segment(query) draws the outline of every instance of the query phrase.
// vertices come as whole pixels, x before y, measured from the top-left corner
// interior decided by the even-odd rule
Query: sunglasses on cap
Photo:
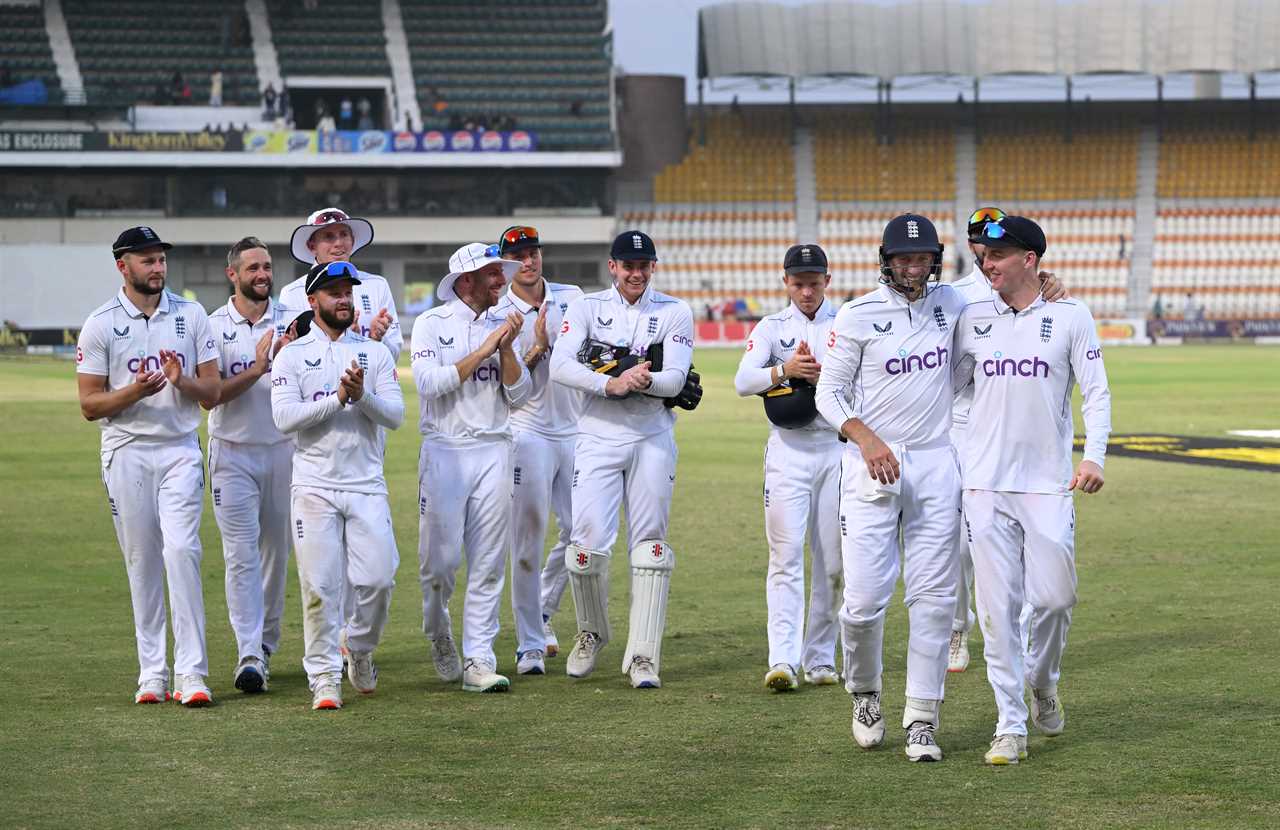
[[[350,217],[342,211],[335,210],[322,213],[314,220],[313,225],[319,225],[334,222],[347,221]]]
[[[995,240],[1006,239],[1014,243],[1019,247],[1029,251],[1034,251],[1034,248],[1023,240],[1000,224],[1000,220],[989,222],[985,225],[982,234],[983,237]]]
[[[503,235],[502,242],[507,245],[514,245],[524,241],[535,240],[539,239],[539,234],[537,229],[531,226],[522,226],[508,229]]]
[[[310,274],[305,293],[310,293],[319,282],[325,279],[344,278],[358,281],[358,271],[351,263],[344,261],[334,261],[322,267],[318,267]]]
[[[971,226],[993,222],[997,222],[1001,220],[1006,216],[1005,212],[998,208],[994,207],[982,207],[973,212],[968,219],[968,225]]]
[[[487,258],[495,258],[500,257],[500,246],[497,244],[491,244],[485,248],[484,255]]]

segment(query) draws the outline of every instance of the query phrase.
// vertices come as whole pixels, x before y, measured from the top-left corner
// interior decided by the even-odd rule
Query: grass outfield
[[[545,678],[513,678],[510,695],[468,695],[436,681],[424,642],[416,570],[416,399],[388,446],[387,470],[402,562],[374,697],[349,694],[341,713],[312,713],[301,664],[301,623],[295,574],[288,592],[284,637],[267,696],[243,697],[230,684],[235,655],[223,597],[221,547],[210,504],[204,511],[204,582],[214,708],[132,705],[137,667],[126,577],[97,468],[98,429],[79,417],[71,363],[0,359],[0,522],[6,537],[0,623],[5,659],[0,681],[3,827],[249,827],[600,826],[1265,827],[1280,826],[1279,614],[1280,474],[1114,457],[1101,495],[1078,499],[1079,597],[1061,686],[1069,727],[1061,738],[1031,737],[1029,762],[1000,770],[982,766],[996,712],[978,646],[968,673],[950,677],[940,736],[944,763],[912,765],[902,756],[900,719],[905,660],[905,611],[895,599],[886,632],[886,748],[860,751],[849,736],[849,698],[837,686],[776,696],[761,688],[766,662],[761,458],[766,432],[759,400],[738,400],[731,387],[737,352],[704,350],[696,356],[707,389],[702,408],[679,419],[680,461],[671,537],[677,555],[660,692],[633,692],[618,671],[624,637],[609,645],[593,678],[570,682],[558,657]],[[1245,346],[1108,350],[1116,431],[1222,436],[1227,429],[1280,427],[1280,350]],[[617,631],[626,632],[626,567],[614,567],[611,611]],[[514,674],[509,606],[504,602],[499,669]],[[573,624],[569,596],[556,626],[566,640]]]

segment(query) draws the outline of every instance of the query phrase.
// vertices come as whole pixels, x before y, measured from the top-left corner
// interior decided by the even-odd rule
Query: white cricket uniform
[[[974,399],[962,455],[965,518],[971,546],[989,681],[995,693],[999,717],[996,734],[1025,734],[1028,711],[1023,699],[1024,681],[1036,690],[1056,687],[1076,592],[1074,553],[1074,509],[1069,487],[1072,476],[1072,390],[1080,382],[1086,435],[1084,459],[1103,466],[1110,429],[1110,393],[1094,321],[1086,306],[1074,298],[1050,303],[1038,297],[1029,307],[1016,313],[994,291],[989,299],[968,305],[956,326],[956,383],[973,381]],[[1024,661],[1019,622],[1024,600],[1032,606],[1029,623],[1030,645]]]
[[[169,678],[166,645],[165,587],[167,582],[174,637],[174,670],[177,675],[208,675],[200,569],[202,554],[199,529],[203,506],[204,469],[197,431],[201,417],[198,403],[168,384],[159,392],[137,402],[115,416],[100,419],[102,476],[129,580],[140,669],[139,682]],[[204,308],[166,290],[161,295],[157,309],[149,318],[136,308],[121,289],[115,298],[92,312],[81,330],[77,350],[77,373],[105,377],[108,392],[131,385],[138,370],[161,371],[159,351],[176,351],[185,375],[194,376],[199,365],[218,358]]]
[[[954,323],[964,305],[963,296],[948,285],[936,286],[914,303],[883,284],[875,292],[845,304],[835,321],[817,391],[817,404],[821,413],[836,430],[849,418],[858,418],[888,445],[900,463],[900,478],[891,486],[882,486],[870,476],[857,444],[848,442],[842,460],[840,517],[845,584],[842,620],[846,685],[850,692],[881,691],[883,627],[886,610],[898,577],[900,551],[910,625],[906,696],[927,701],[941,700],[955,600],[956,565],[953,544],[959,516],[959,474],[949,436],[952,400],[950,356]],[[852,403],[844,396],[852,388]]]
[[[973,565],[962,517],[957,526],[955,546],[959,572],[957,580],[956,603],[953,631],[971,631],[977,620],[972,608]],[[973,387],[971,382],[955,384],[952,414],[951,440],[958,456],[964,441],[965,430],[973,397]],[[974,302],[989,298],[991,291],[989,281],[977,264],[968,275],[949,284],[962,294],[967,302]]]
[[[585,396],[575,389],[551,382],[549,353],[530,370],[532,390],[524,405],[511,413],[514,447],[512,524],[511,595],[518,654],[546,648],[542,622],[557,611],[569,578],[563,561],[571,530],[571,481],[578,419],[585,404]],[[553,348],[569,304],[584,295],[579,287],[544,281],[544,304],[547,308],[545,326]],[[514,311],[525,317],[515,350],[521,357],[536,343],[535,326],[540,307],[529,305],[509,289],[493,311],[501,320]],[[548,508],[557,515],[558,537],[539,573],[548,521]]]
[[[677,449],[674,434],[675,412],[662,401],[682,392],[692,362],[694,329],[691,310],[685,302],[657,291],[650,285],[634,304],[626,302],[615,287],[585,295],[568,306],[551,359],[551,380],[588,394],[588,398],[579,422],[572,482],[572,544],[608,556],[616,540],[620,508],[625,498],[629,551],[641,540],[667,540],[670,506],[675,480]],[[578,353],[588,339],[627,349],[642,359],[651,345],[663,345],[663,368],[653,372],[649,389],[620,399],[608,397],[604,389],[610,378],[579,363]],[[635,611],[637,568],[633,563],[633,620],[637,619]],[[624,655],[623,672],[628,671],[632,653]],[[657,664],[659,654],[647,655]],[[608,632],[596,632],[606,641]]]
[[[413,374],[420,401],[420,430],[423,437],[419,466],[419,572],[423,598],[423,631],[430,640],[453,635],[448,608],[465,548],[467,567],[467,585],[463,615],[462,655],[497,668],[493,645],[499,630],[499,610],[510,538],[512,487],[512,436],[509,411],[524,404],[530,392],[530,374],[520,360],[520,378],[511,387],[503,384],[500,357],[496,352],[481,363],[466,380],[461,379],[455,364],[480,347],[486,338],[506,321],[491,308],[477,315],[463,300],[456,299],[417,316],[411,341]]]
[[[294,440],[290,505],[304,616],[304,665],[313,688],[318,675],[342,671],[338,640],[345,621],[348,648],[353,652],[371,653],[379,642],[387,619],[398,558],[383,468],[386,429],[397,429],[404,417],[403,397],[389,351],[348,329],[335,342],[316,324],[307,335],[285,346],[273,361],[271,406],[275,425]],[[363,397],[354,403],[341,404],[337,396],[341,377],[354,361],[365,370]],[[353,596],[351,618],[344,619],[343,592],[349,582]]]
[[[764,457],[764,488],[765,531],[769,549],[766,589],[769,666],[784,662],[792,667],[836,666],[835,649],[842,568],[838,526],[829,520],[839,509],[840,452],[838,436],[820,414],[809,426],[790,430],[772,426]],[[839,308],[825,299],[811,320],[793,303],[779,313],[765,317],[753,328],[734,380],[739,396],[758,394],[773,388],[772,367],[792,359],[801,342],[807,343],[818,363],[824,363],[830,332]],[[807,534],[811,551],[809,613],[806,627],[804,592],[804,547]]]
[[[274,423],[271,410],[271,372],[266,373],[237,397],[214,408],[209,415],[209,467],[215,516],[221,533],[225,566],[225,587],[228,611],[240,659],[275,653],[279,647],[287,577],[292,444]],[[212,336],[217,345],[219,371],[224,381],[246,371],[255,364],[257,342],[270,330],[279,339],[296,313],[270,301],[262,317],[254,324],[244,317],[230,300],[209,315]]]
[[[382,276],[369,273],[357,269],[360,284],[352,286],[354,308],[359,312],[357,323],[361,335],[367,338],[371,335],[370,324],[382,308],[386,309],[391,318],[391,323],[381,341],[391,351],[393,362],[397,361],[403,347],[403,335],[393,297],[387,280]],[[292,310],[292,316],[286,320],[286,326],[297,316],[310,308],[305,289],[305,275],[287,284],[279,294],[279,305]]]

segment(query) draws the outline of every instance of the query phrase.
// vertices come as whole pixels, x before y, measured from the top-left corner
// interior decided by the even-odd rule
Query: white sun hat
[[[457,279],[464,274],[477,271],[494,262],[502,264],[505,279],[510,280],[522,266],[520,262],[501,258],[499,254],[499,246],[495,244],[489,245],[479,242],[472,242],[458,249],[449,259],[450,272],[438,284],[436,292],[438,298],[447,302],[458,297],[453,287]]]
[[[312,213],[305,224],[299,226],[294,230],[291,240],[291,253],[295,259],[307,265],[314,265],[315,257],[306,245],[316,231],[323,227],[336,224],[345,224],[350,228],[353,238],[352,254],[371,243],[374,236],[373,227],[368,220],[361,218],[353,218],[337,207],[327,207]]]

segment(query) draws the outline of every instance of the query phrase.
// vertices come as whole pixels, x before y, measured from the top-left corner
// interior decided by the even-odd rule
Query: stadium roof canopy
[[[1260,72],[1280,70],[1280,3],[1275,0],[951,0],[904,0],[892,5],[868,2],[816,2],[798,6],[744,0],[703,7],[699,17],[699,78],[781,76],[785,77],[860,76],[885,80],[910,75],[951,75],[979,77],[1006,74],[1080,75],[1094,73],[1130,73],[1156,75],[1185,72]]]

